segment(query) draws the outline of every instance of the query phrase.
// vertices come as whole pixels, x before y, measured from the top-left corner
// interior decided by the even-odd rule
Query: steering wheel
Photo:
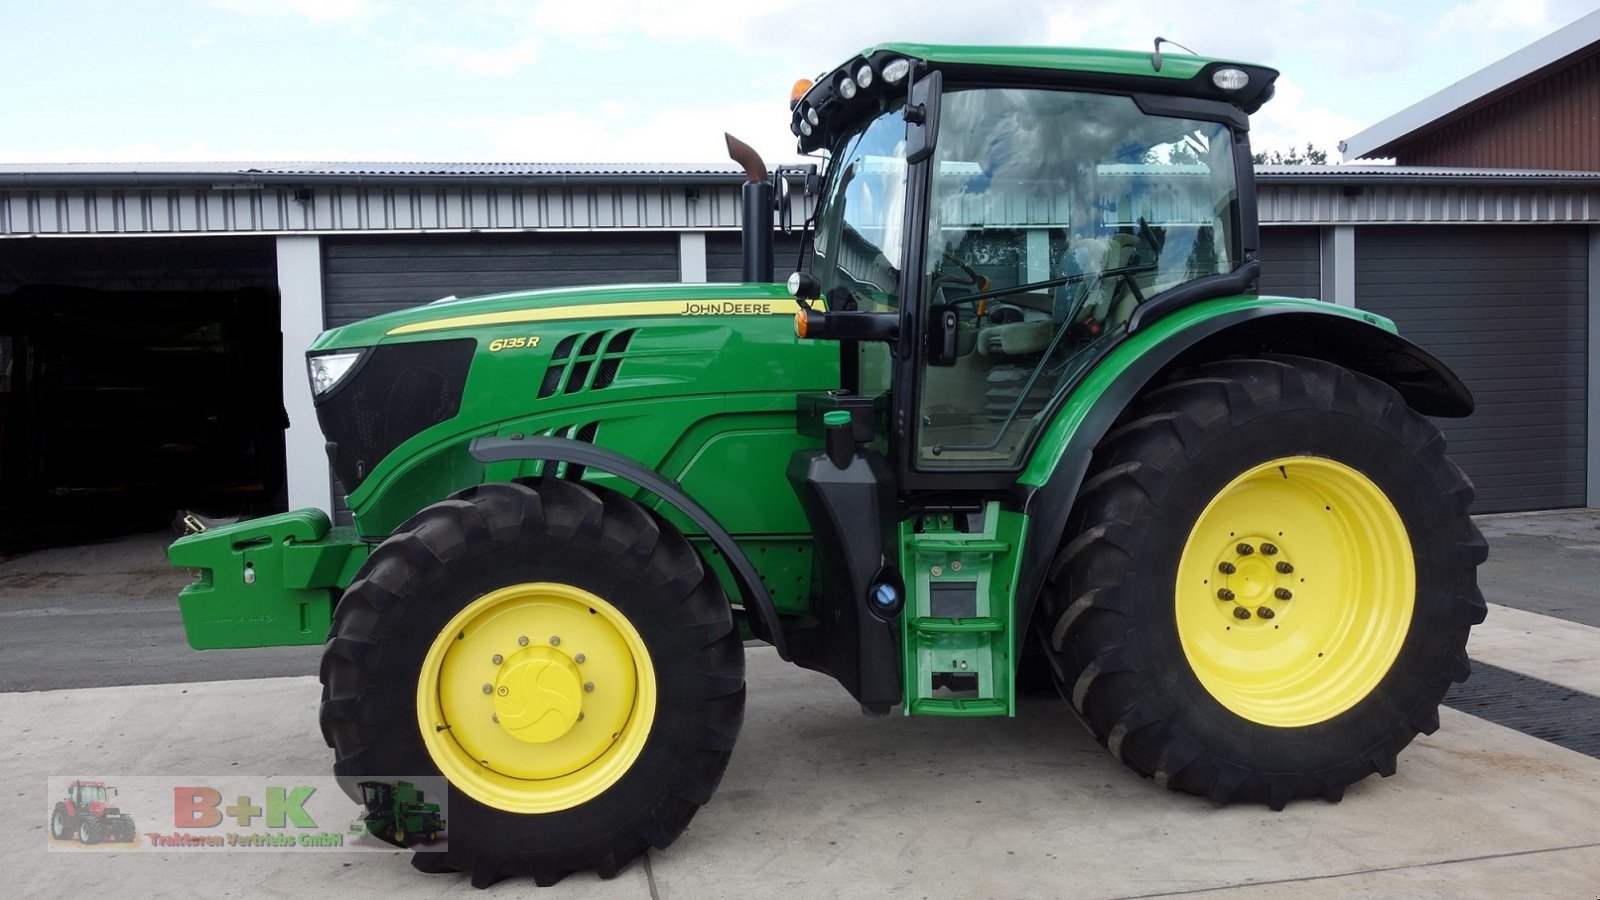
[[[974,288],[981,291],[988,280],[948,248],[942,251],[942,260],[951,264],[958,269],[966,276],[966,280],[962,280],[941,268],[936,268],[932,276],[935,281],[940,281],[957,286]]]

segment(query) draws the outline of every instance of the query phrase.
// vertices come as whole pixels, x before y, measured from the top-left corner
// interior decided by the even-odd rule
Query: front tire
[[[52,837],[57,840],[68,840],[76,833],[77,827],[74,817],[67,814],[66,807],[64,803],[57,803],[52,813],[51,820],[51,827]]]
[[[335,772],[349,785],[380,776],[444,774],[451,825],[448,850],[415,854],[413,863],[425,871],[466,870],[478,888],[512,875],[529,875],[545,886],[574,870],[591,869],[608,879],[650,846],[665,847],[678,837],[721,780],[743,717],[743,648],[720,584],[685,538],[663,519],[617,493],[586,485],[546,478],[538,483],[485,484],[421,511],[378,547],[341,599],[323,661],[322,729],[336,755]]]
[[[1444,455],[1444,439],[1386,384],[1312,358],[1281,358],[1211,363],[1148,393],[1134,404],[1099,446],[1041,604],[1058,687],[1100,742],[1129,767],[1170,788],[1226,801],[1261,801],[1278,810],[1295,797],[1341,798],[1346,786],[1372,773],[1393,774],[1396,754],[1417,735],[1438,728],[1438,706],[1450,683],[1468,677],[1465,640],[1486,609],[1474,576],[1488,549],[1466,512],[1473,496],[1470,482]]]

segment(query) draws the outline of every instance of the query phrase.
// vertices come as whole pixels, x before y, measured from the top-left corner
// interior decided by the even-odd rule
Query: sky
[[[1195,0],[805,0],[448,0],[0,0],[0,36],[7,51],[0,97],[0,162],[399,161],[716,163],[726,160],[721,134],[728,130],[756,146],[770,163],[796,159],[786,103],[793,81],[829,70],[862,48],[886,41],[1092,46],[1147,50],[1158,34],[1202,53],[1280,68],[1277,96],[1253,118],[1253,148],[1272,151],[1314,143],[1338,160],[1338,142],[1596,9],[1595,0],[1349,0],[1202,2]]]

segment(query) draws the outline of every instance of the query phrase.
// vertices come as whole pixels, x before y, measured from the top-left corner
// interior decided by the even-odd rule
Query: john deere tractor
[[[424,802],[424,792],[408,781],[362,781],[357,784],[364,810],[363,823],[367,832],[381,839],[399,846],[408,846],[420,841],[432,842],[444,827],[439,804]]]
[[[868,715],[1014,716],[1020,682],[1048,678],[1097,740],[1131,769],[1173,790],[1279,808],[1299,797],[1338,799],[1353,781],[1394,772],[1397,752],[1436,726],[1446,687],[1468,676],[1467,631],[1485,615],[1474,572],[1487,547],[1467,515],[1474,491],[1427,416],[1467,416],[1474,400],[1455,374],[1377,315],[1326,303],[1256,295],[1258,227],[1247,118],[1272,96],[1273,69],[1190,56],[1092,50],[884,44],[795,89],[790,120],[801,152],[821,156],[820,172],[769,171],[750,147],[729,141],[744,169],[744,282],[532,291],[439,302],[326,331],[308,351],[311,391],[354,525],[333,528],[322,510],[300,510],[186,537],[170,548],[172,563],[202,571],[179,599],[190,642],[198,648],[325,642],[321,727],[350,788],[379,773],[441,775],[449,782],[450,849],[415,854],[418,869],[467,871],[479,887],[516,874],[547,884],[583,868],[609,878],[645,849],[670,845],[718,786],[742,723],[746,641],[767,642],[781,659],[833,676]],[[772,283],[773,208],[792,182],[814,208],[789,288]]]

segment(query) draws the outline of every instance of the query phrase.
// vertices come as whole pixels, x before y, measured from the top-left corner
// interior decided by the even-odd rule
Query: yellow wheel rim
[[[1376,687],[1395,661],[1408,632],[1415,602],[1415,563],[1405,525],[1385,493],[1365,475],[1337,461],[1297,455],[1260,464],[1237,476],[1212,499],[1191,530],[1179,563],[1175,595],[1177,630],[1187,661],[1202,684],[1217,701],[1244,718],[1267,726],[1298,727],[1325,721],[1353,707]]]
[[[637,630],[615,607],[588,591],[567,584],[539,582],[511,585],[486,594],[464,607],[442,630],[425,657],[417,684],[417,720],[430,757],[452,784],[482,804],[517,813],[550,813],[579,806],[607,790],[636,762],[652,726],[658,690],[649,654]]]

